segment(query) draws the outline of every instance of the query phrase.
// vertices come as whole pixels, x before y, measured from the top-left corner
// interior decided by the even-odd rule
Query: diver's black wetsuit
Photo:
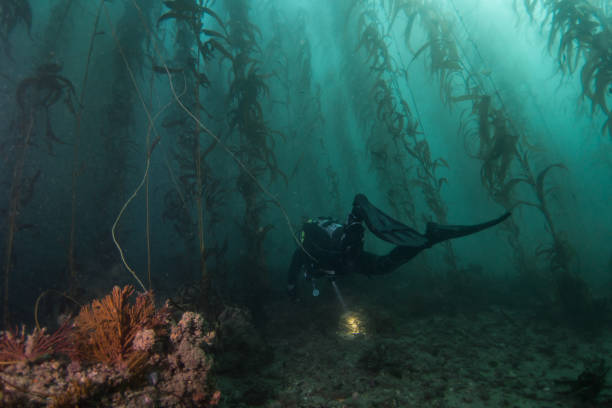
[[[363,194],[356,194],[353,204],[353,208],[345,225],[330,218],[322,217],[308,220],[303,227],[300,238],[303,249],[299,248],[294,252],[288,272],[288,290],[291,295],[295,295],[297,281],[300,271],[304,270],[307,277],[326,276],[331,277],[353,273],[361,273],[369,275],[379,275],[389,273],[413,258],[422,251],[437,243],[450,239],[472,234],[498,224],[510,216],[509,212],[496,219],[480,224],[468,226],[450,226],[428,223],[424,235],[390,217],[371,204]],[[366,223],[368,229],[378,237],[397,246],[386,255],[377,255],[363,250],[364,229],[362,222]]]

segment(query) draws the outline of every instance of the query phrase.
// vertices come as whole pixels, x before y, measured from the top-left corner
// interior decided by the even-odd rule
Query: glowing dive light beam
[[[336,295],[343,308],[343,312],[348,312],[348,310],[341,293],[338,288],[335,281],[332,280],[331,283],[334,289]]]

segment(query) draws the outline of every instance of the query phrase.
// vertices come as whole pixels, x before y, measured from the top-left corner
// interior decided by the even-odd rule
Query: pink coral
[[[155,342],[155,331],[152,329],[143,329],[138,331],[134,337],[132,345],[133,349],[137,351],[145,351],[147,352],[151,350]]]
[[[202,316],[193,312],[185,312],[182,316],[178,324],[172,328],[170,339],[176,343],[180,342],[185,336],[189,341],[194,342],[203,337],[204,333],[203,328],[204,324],[204,320]]]
[[[164,379],[160,382],[161,388],[169,394],[179,396],[184,399],[190,399],[195,403],[201,405],[210,400],[209,405],[216,405],[220,397],[218,393],[214,394],[209,374],[211,367],[211,359],[207,356],[202,347],[210,337],[210,333],[206,332],[204,326],[205,322],[201,315],[191,312],[185,312],[177,325],[173,326],[170,333],[170,338],[172,345],[172,352],[167,356],[168,368],[163,374]]]
[[[81,359],[75,361],[31,359],[43,350],[56,352],[61,343],[50,342],[45,330],[37,331],[28,336],[23,329],[3,334],[0,340],[5,352],[4,357],[9,358],[18,357],[32,364],[8,364],[2,367],[0,379],[0,407],[19,407],[43,405],[60,406],[75,406],[86,401],[96,406],[118,406],[139,408],[149,406],[168,407],[183,406],[187,402],[199,407],[213,407],[220,403],[221,394],[215,387],[210,373],[212,361],[205,351],[206,342],[214,338],[214,332],[208,332],[203,317],[195,313],[185,313],[177,324],[172,325],[170,332],[145,327],[135,332],[130,346],[133,352],[150,356],[143,368],[143,374],[148,374],[149,382],[131,381],[133,375],[122,366],[103,363],[94,363]],[[169,347],[153,347],[158,340]]]

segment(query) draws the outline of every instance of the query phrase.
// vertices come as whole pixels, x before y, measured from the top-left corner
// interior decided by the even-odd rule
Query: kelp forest
[[[612,249],[612,1],[603,0],[0,0],[0,232],[1,236],[0,407],[256,407],[279,408],[450,407],[600,407],[612,405]],[[328,250],[306,231],[316,224],[334,241],[333,227],[342,231],[341,246]],[[426,242],[404,259],[411,244],[386,237],[407,232]],[[358,255],[347,242],[356,221],[361,229]],[[497,221],[473,234],[456,232],[490,220]],[[358,213],[360,193],[377,212]],[[392,220],[392,228],[381,232],[380,220]],[[444,238],[433,240],[435,231],[447,231]]]

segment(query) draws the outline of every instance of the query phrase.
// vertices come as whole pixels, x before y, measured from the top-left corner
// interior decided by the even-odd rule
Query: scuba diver
[[[342,224],[328,217],[320,217],[308,220],[304,225],[300,234],[301,247],[294,251],[288,273],[288,293],[293,299],[297,296],[297,278],[302,271],[307,281],[326,276],[333,281],[335,277],[355,273],[370,275],[380,275],[390,273],[413,258],[422,251],[438,243],[478,232],[493,226],[503,221],[512,214],[508,212],[488,222],[469,226],[451,225],[442,225],[431,222],[427,223],[426,232],[422,234],[392,218],[371,204],[364,194],[356,194],[353,203],[353,207],[346,224]],[[377,255],[363,250],[364,230],[363,221],[370,231],[379,238],[397,246],[385,255]],[[313,291],[314,296],[319,295],[316,286]]]

